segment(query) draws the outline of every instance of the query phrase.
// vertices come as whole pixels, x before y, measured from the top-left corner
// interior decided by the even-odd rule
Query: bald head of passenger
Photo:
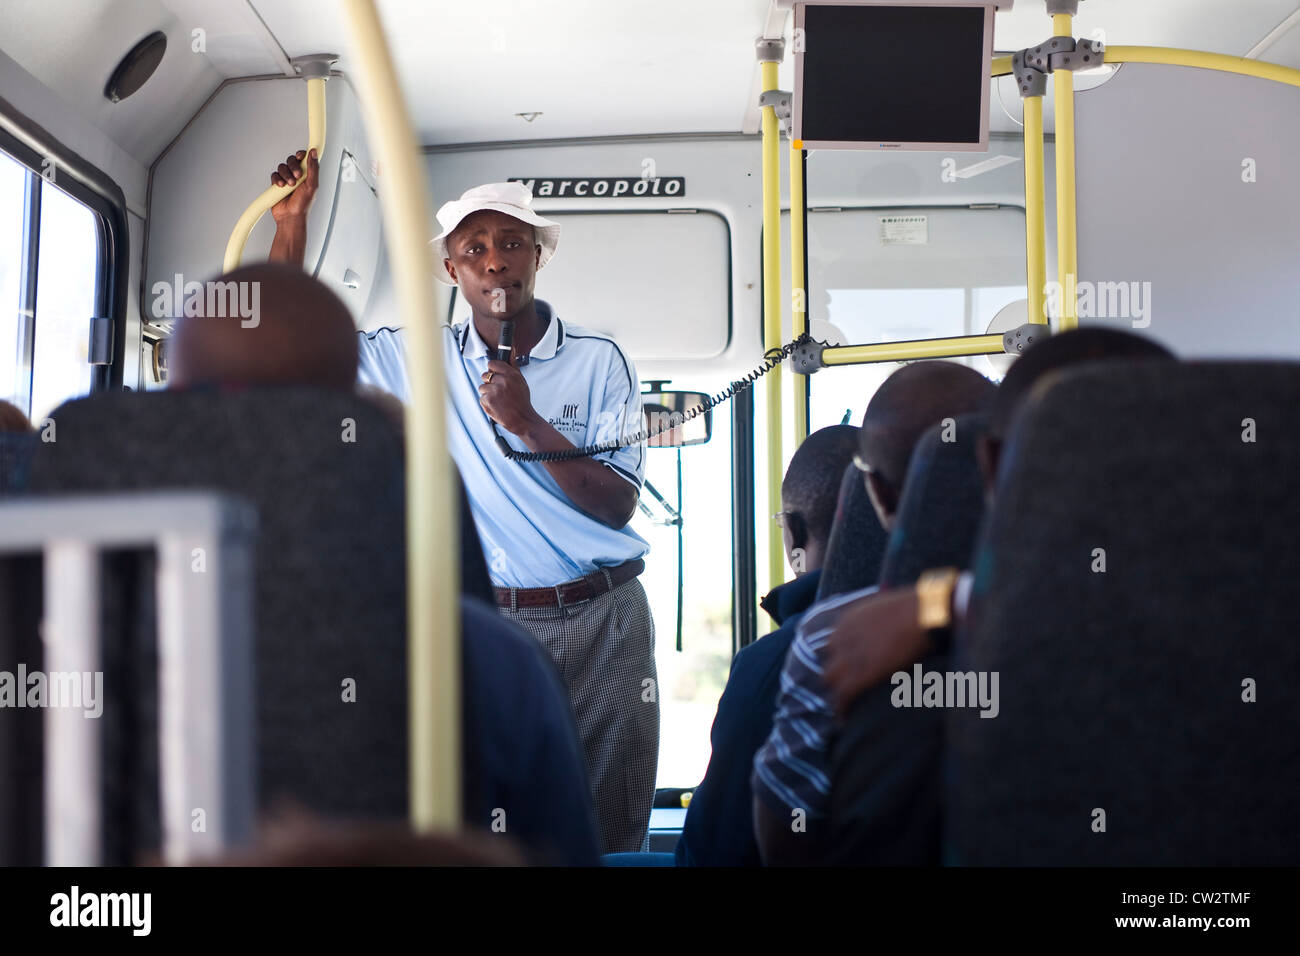
[[[204,284],[202,314],[180,317],[170,344],[169,387],[181,388],[202,385],[301,385],[350,390],[355,387],[358,363],[355,327],[347,307],[326,286],[298,268],[273,262],[242,267]]]
[[[924,361],[904,366],[893,373],[877,390],[868,405],[860,432],[859,458],[869,469],[866,475],[867,490],[884,529],[890,530],[903,492],[903,484],[915,445],[923,433],[944,420],[977,411],[986,407],[997,389],[990,381],[969,367],[946,361]]]
[[[0,432],[30,433],[35,432],[32,424],[24,413],[16,406],[4,400],[0,400]]]
[[[993,501],[1003,448],[1018,412],[1032,392],[1039,387],[1048,387],[1053,379],[1079,367],[1101,362],[1175,362],[1177,357],[1161,344],[1128,331],[1102,326],[1091,326],[1058,333],[1036,343],[1011,365],[991,405],[988,430],[977,442],[977,456],[984,481],[986,500]]]

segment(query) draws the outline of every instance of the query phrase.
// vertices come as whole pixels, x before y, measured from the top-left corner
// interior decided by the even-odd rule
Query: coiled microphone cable
[[[506,458],[520,462],[556,462],[574,460],[610,452],[642,442],[690,421],[748,388],[758,379],[790,357],[799,347],[811,341],[809,333],[805,332],[789,343],[764,353],[764,362],[740,379],[732,381],[727,388],[698,405],[684,412],[672,414],[665,423],[649,431],[643,429],[634,434],[595,445],[549,452],[527,452],[514,450],[499,432],[496,423],[492,422],[497,446]]]

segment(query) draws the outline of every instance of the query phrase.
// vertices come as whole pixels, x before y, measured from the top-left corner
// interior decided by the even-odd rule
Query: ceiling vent
[[[121,60],[110,77],[103,93],[110,102],[117,103],[137,92],[153,74],[162,60],[167,44],[166,35],[160,31],[155,31],[136,44]]]

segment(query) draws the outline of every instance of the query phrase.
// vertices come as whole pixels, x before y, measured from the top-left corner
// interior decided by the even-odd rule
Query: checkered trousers
[[[583,746],[605,854],[644,850],[656,780],[659,743],[659,693],[654,653],[654,626],[646,595],[639,580],[634,579],[596,598],[559,607],[500,609],[501,613],[533,634],[557,664],[569,692]]]

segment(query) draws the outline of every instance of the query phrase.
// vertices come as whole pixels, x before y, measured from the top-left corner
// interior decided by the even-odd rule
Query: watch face
[[[936,571],[928,571],[923,574],[916,584],[919,623],[923,629],[930,630],[935,628],[946,627],[951,623],[951,600],[957,574],[952,568]]]

